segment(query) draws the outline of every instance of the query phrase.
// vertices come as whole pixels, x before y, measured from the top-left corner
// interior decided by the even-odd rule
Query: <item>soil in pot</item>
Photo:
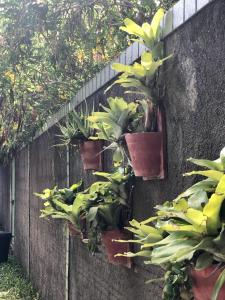
[[[213,289],[218,278],[221,272],[224,270],[225,266],[223,265],[213,265],[205,269],[198,271],[194,270],[194,268],[191,272],[192,280],[192,288],[195,300],[211,300]],[[221,290],[217,299],[218,300],[225,300],[225,284],[224,284]]]
[[[130,247],[129,243],[119,243],[112,240],[120,240],[120,239],[124,240],[128,239],[128,235],[123,231],[118,230],[114,229],[116,230],[111,230],[103,232],[102,235],[102,243],[105,249],[105,252],[107,256],[108,261],[113,264],[118,265],[122,265],[128,268],[131,268],[132,264],[131,263],[131,259],[126,257],[115,257],[116,254],[121,253],[128,252],[130,251]]]
[[[144,177],[146,180],[162,178],[163,176],[163,136],[162,132],[144,132],[140,133],[125,134],[125,137],[132,164],[134,170],[135,176]]]
[[[101,171],[102,169],[102,158],[103,142],[98,140],[99,141],[86,141],[80,144],[80,149],[81,157],[83,164],[84,170],[90,170]]]
[[[12,234],[7,232],[4,232],[0,231],[0,263],[5,262],[8,260],[9,251],[10,247],[11,240],[12,238]]]

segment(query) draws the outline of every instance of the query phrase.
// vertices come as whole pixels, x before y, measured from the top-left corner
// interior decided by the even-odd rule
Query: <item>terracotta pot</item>
[[[0,263],[7,262],[9,253],[10,245],[12,237],[12,234],[7,232],[0,231]]]
[[[80,144],[80,151],[83,164],[84,170],[90,170],[101,171],[102,169],[102,158],[103,142],[98,140],[99,141],[86,141]]]
[[[127,240],[128,236],[125,232],[118,230],[110,230],[102,233],[102,242],[103,246],[104,246],[108,261],[113,264],[118,265],[122,265],[128,268],[131,268],[131,260],[130,258],[122,257],[115,257],[116,254],[120,253],[129,252],[130,248],[129,243],[119,243],[115,241],[112,240],[117,239]]]
[[[192,280],[192,288],[195,300],[211,300],[212,292],[216,282],[220,274],[224,269],[224,264],[222,267],[217,265],[213,265],[201,271],[197,271],[193,269],[191,272]],[[224,284],[221,290],[217,299],[218,300],[224,300],[225,298],[225,284]]]
[[[79,236],[81,233],[81,231],[76,228],[71,222],[66,223],[68,224],[68,228],[69,230],[70,236]]]
[[[145,177],[148,179],[154,179],[161,178],[163,169],[162,159],[163,151],[163,137],[162,132],[145,132],[139,133],[126,134],[125,137],[130,156],[135,175],[136,176]]]

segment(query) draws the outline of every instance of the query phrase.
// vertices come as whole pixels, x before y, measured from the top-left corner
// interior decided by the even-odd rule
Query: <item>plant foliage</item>
[[[191,163],[207,168],[207,170],[200,170],[186,173],[185,176],[199,175],[205,178],[199,181],[184,192],[171,202],[166,202],[162,205],[156,206],[156,216],[152,217],[147,220],[140,222],[133,220],[130,223],[131,226],[126,228],[135,235],[135,239],[130,241],[140,245],[140,251],[136,253],[117,254],[130,257],[141,256],[145,258],[145,263],[158,265],[166,269],[177,264],[181,264],[184,266],[192,265],[197,269],[204,269],[214,262],[219,263],[225,262],[225,234],[225,212],[224,208],[225,192],[225,157],[223,148],[219,158],[215,161],[190,159]],[[218,280],[214,290],[213,299],[216,299],[219,291],[225,280],[223,272]],[[182,286],[183,282],[181,282],[180,291]]]
[[[37,129],[47,120],[49,116],[70,100],[86,81],[95,75],[105,64],[126,47],[129,41],[119,29],[122,20],[126,17],[134,19],[137,23],[141,24],[145,18],[150,20],[158,5],[166,6],[173,4],[174,0],[163,0],[156,3],[152,0],[148,1],[144,0],[100,0],[96,1],[86,0],[65,1],[61,0],[2,0],[0,4],[0,143],[1,147],[0,160],[4,160],[17,149],[29,142]]]

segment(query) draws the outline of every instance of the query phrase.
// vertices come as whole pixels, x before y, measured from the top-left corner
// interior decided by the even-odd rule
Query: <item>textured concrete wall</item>
[[[23,266],[25,272],[29,275],[29,249],[30,229],[29,231],[30,225],[30,218],[29,211],[30,213],[29,194],[29,151],[27,146],[21,152],[17,154],[16,160],[15,173],[16,182],[15,183],[15,191],[16,189],[15,198],[15,242],[14,246],[15,254],[18,258]]]
[[[59,300],[64,299],[66,252],[66,238],[65,238],[63,222],[59,221],[51,222],[47,220],[39,218],[40,214],[40,209],[43,207],[40,199],[33,195],[34,192],[40,192],[45,188],[57,186],[66,186],[66,165],[63,153],[59,152],[58,148],[52,147],[56,141],[54,137],[55,132],[53,127],[53,129],[36,140],[30,147],[30,233],[30,277],[40,292],[43,300]]]
[[[182,173],[192,168],[186,161],[189,156],[204,158],[216,158],[225,141],[224,120],[225,110],[224,100],[225,96],[225,30],[225,0],[215,0],[185,24],[165,39],[165,49],[167,54],[174,53],[173,57],[164,67],[161,73],[160,81],[165,92],[162,98],[166,111],[168,166],[168,178],[162,181],[144,182],[140,179],[136,179],[134,194],[133,209],[133,216],[140,220],[152,214],[155,205],[166,200],[171,200],[195,179],[182,177]],[[54,136],[54,128],[33,142],[30,148],[30,186],[29,199],[30,221],[29,240],[30,260],[30,277],[41,292],[43,300],[63,300],[65,295],[65,237],[63,224],[59,222],[49,222],[39,219],[40,202],[32,193],[36,191],[40,192],[43,188],[56,185],[65,185],[66,179],[66,153],[50,146],[56,142]],[[148,279],[161,274],[157,268],[147,267],[140,261],[135,261],[135,268],[131,270],[107,264],[104,254],[91,255],[79,239],[70,237],[69,300],[135,300],[160,299],[161,295],[160,283],[148,285],[143,284]],[[17,162],[16,185],[18,189],[16,199],[16,213],[21,214],[24,208],[27,215],[27,190],[23,183],[26,179],[26,169],[23,165],[24,157],[21,153],[21,161]],[[96,179],[92,174],[83,172],[79,153],[70,148],[70,184],[82,178],[86,187]],[[21,216],[16,216],[16,246],[18,250],[23,239],[25,249],[27,238],[27,225]],[[87,103],[95,102],[97,107],[99,102],[105,103],[106,99],[102,89],[89,99]],[[104,170],[110,169],[110,153],[105,153],[104,158]],[[113,96],[123,93],[121,88],[115,87],[109,94]],[[26,266],[26,259],[21,257],[21,252],[16,252]],[[134,99],[126,96],[127,101]],[[20,225],[24,229],[17,229]]]

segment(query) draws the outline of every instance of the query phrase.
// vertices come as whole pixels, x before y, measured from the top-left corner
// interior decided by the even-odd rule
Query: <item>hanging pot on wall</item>
[[[90,170],[101,171],[102,169],[102,157],[103,145],[103,141],[99,140],[95,141],[88,140],[90,141],[85,141],[80,144],[80,149],[81,157],[83,164],[84,170]]]
[[[211,300],[212,298],[212,293],[216,282],[219,276],[224,269],[225,267],[224,265],[220,265],[216,264],[217,265],[212,265],[202,270],[198,271],[193,269],[191,272],[192,282],[192,288],[195,300]],[[225,284],[221,289],[218,297],[217,300],[224,300],[225,298]]]
[[[157,116],[158,132],[147,132],[129,133],[125,135],[125,138],[130,156],[133,169],[134,169],[135,176],[141,177],[145,180],[160,179],[164,179],[166,171],[165,154],[165,142],[166,138],[165,125],[165,117],[164,112],[161,107],[157,112]]]
[[[109,262],[116,265],[122,265],[128,268],[131,268],[132,264],[131,263],[131,259],[126,257],[115,257],[116,254],[121,253],[128,252],[130,251],[130,247],[129,243],[120,243],[112,240],[126,240],[128,239],[128,235],[123,231],[121,231],[116,229],[114,230],[109,230],[102,233],[102,243],[105,249],[106,254],[108,261]]]
[[[7,262],[9,253],[10,245],[12,237],[12,234],[7,232],[0,231],[0,263]]]

